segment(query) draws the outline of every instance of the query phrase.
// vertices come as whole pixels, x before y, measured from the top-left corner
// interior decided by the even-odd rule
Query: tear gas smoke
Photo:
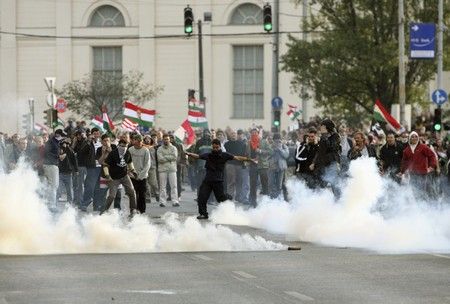
[[[59,215],[51,214],[37,192],[43,187],[36,174],[22,164],[17,169],[8,175],[0,174],[0,254],[45,254],[68,253],[128,252],[202,251],[268,250],[276,250],[285,249],[284,245],[266,240],[258,236],[240,235],[225,227],[207,223],[202,224],[193,217],[181,221],[176,214],[168,213],[162,218],[162,224],[152,223],[147,216],[141,215],[135,216],[132,221],[124,220],[121,214],[114,212],[102,216],[94,215],[80,215],[75,209],[68,207]]]
[[[450,202],[441,200],[423,200],[423,195],[418,195],[409,186],[401,185],[379,175],[374,159],[362,158],[351,162],[348,179],[342,182],[340,199],[336,200],[331,190],[327,189],[315,191],[307,188],[304,183],[292,179],[287,184],[291,202],[263,198],[256,209],[244,210],[230,202],[223,203],[213,212],[211,217],[214,222],[223,224],[244,225],[265,229],[272,232],[285,234],[298,240],[334,246],[347,246],[371,249],[384,253],[427,252],[450,252]]]

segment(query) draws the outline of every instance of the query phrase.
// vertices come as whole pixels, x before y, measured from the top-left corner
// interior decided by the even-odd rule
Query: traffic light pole
[[[206,112],[206,107],[204,97],[204,85],[203,64],[203,58],[202,37],[202,23],[200,19],[198,21],[198,46],[199,66],[199,94],[200,102],[202,102],[204,106]]]
[[[273,48],[272,72],[272,98],[278,97],[279,91],[279,79],[278,74],[279,64],[278,66],[279,60],[279,0],[274,0],[274,11],[275,20],[273,29],[275,33],[274,35]],[[274,132],[279,132],[281,128],[281,123],[277,126],[274,125],[275,117],[275,111],[281,111],[279,110],[272,110],[272,124]]]
[[[438,49],[437,56],[437,89],[443,89],[442,86],[442,82],[443,60],[443,33],[444,29],[443,18],[443,0],[439,0],[438,3],[438,38],[437,45]],[[438,108],[440,112],[441,110],[441,106],[439,103]],[[443,128],[442,127],[440,131],[441,133]],[[441,124],[442,126],[442,121]]]

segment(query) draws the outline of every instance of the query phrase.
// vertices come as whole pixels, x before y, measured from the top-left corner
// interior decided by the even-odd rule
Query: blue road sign
[[[281,97],[274,97],[272,100],[272,107],[276,109],[278,109],[282,107],[283,101]]]
[[[435,58],[435,47],[436,25],[433,23],[410,23],[410,58],[415,59],[431,59]]]
[[[435,90],[432,94],[432,101],[436,104],[440,106],[441,105],[445,103],[448,99],[448,97],[447,92],[441,89],[437,89],[439,90]]]

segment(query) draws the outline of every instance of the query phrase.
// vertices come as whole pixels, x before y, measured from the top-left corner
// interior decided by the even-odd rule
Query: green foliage
[[[143,82],[143,73],[134,71],[127,74],[119,75],[112,73],[92,73],[87,75],[81,79],[70,82],[64,85],[61,90],[57,90],[57,95],[64,98],[68,103],[68,108],[78,114],[90,118],[101,113],[102,106],[106,105],[109,115],[112,120],[119,118],[122,114],[122,104],[124,100],[130,100],[137,104],[141,104],[154,98],[162,91],[162,87],[151,85]]]
[[[288,44],[289,50],[282,58],[283,70],[293,74],[291,85],[300,94],[303,85],[315,96],[306,96],[315,100],[325,113],[339,119],[343,118],[353,121],[359,121],[370,116],[376,99],[380,99],[387,108],[398,101],[398,0],[311,0],[310,19],[303,23],[304,30],[313,32],[311,41],[306,41],[290,36]],[[406,75],[406,103],[422,103],[429,102],[429,97],[426,91],[426,84],[434,77],[437,67],[433,60],[407,60]],[[437,22],[437,0],[407,0],[405,4],[405,39],[406,55],[408,52],[409,22]]]

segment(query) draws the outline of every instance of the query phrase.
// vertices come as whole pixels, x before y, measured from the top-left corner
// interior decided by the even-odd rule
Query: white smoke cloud
[[[424,201],[406,185],[400,186],[387,179],[380,177],[374,159],[363,158],[352,162],[349,171],[350,177],[342,184],[340,200],[336,201],[330,189],[313,191],[297,180],[289,180],[288,187],[291,199],[289,203],[264,197],[256,209],[245,210],[229,202],[221,204],[212,214],[211,219],[217,223],[250,226],[267,230],[271,232],[285,234],[293,239],[333,246],[347,246],[371,249],[385,253],[424,252],[422,251],[441,252],[450,252],[450,202],[434,201]]]
[[[284,245],[266,240],[258,236],[242,235],[233,232],[230,228],[210,223],[201,223],[193,217],[181,221],[176,214],[168,213],[161,219],[161,223],[152,222],[147,216],[141,215],[135,216],[131,222],[115,211],[102,216],[94,215],[81,215],[75,209],[68,207],[60,215],[55,215],[49,212],[47,207],[38,194],[42,187],[36,174],[24,165],[20,165],[18,169],[7,175],[0,173],[0,254],[36,254],[122,252],[156,252],[179,251],[217,251],[272,250],[287,249]]]

